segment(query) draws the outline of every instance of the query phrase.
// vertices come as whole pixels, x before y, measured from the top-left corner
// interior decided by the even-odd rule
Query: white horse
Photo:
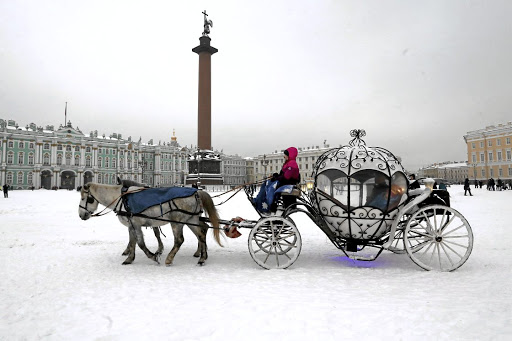
[[[146,247],[141,227],[146,226],[157,228],[170,222],[174,236],[174,244],[165,261],[166,265],[171,265],[177,252],[184,241],[183,232],[183,225],[188,225],[198,239],[198,248],[193,257],[200,257],[198,264],[203,265],[207,258],[206,235],[210,226],[199,219],[203,208],[206,212],[214,229],[214,238],[218,244],[222,246],[220,239],[219,218],[213,202],[209,194],[199,189],[194,196],[174,199],[165,204],[170,208],[166,213],[162,213],[160,206],[153,206],[145,210],[138,215],[129,215],[121,204],[123,194],[121,190],[123,185],[108,185],[93,183],[88,183],[81,188],[81,195],[78,212],[81,219],[86,220],[92,217],[100,204],[116,212],[121,223],[128,227],[130,239],[127,249],[129,251],[128,257],[122,264],[131,264],[135,258],[135,246],[136,242],[149,258],[157,262],[159,255],[151,252]]]

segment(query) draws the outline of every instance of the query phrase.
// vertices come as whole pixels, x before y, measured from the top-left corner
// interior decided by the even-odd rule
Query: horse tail
[[[220,220],[219,216],[212,199],[210,195],[207,192],[200,190],[197,191],[203,207],[206,211],[213,227],[214,238],[219,245],[223,246],[220,239],[220,231],[219,220]]]

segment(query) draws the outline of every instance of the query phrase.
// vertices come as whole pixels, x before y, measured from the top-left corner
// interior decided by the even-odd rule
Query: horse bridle
[[[92,215],[95,213],[88,210],[87,205],[90,204],[94,203],[94,201],[98,201],[92,194],[89,189],[89,191],[85,192],[85,191],[83,192],[88,194],[87,195],[85,206],[79,205],[79,207],[83,209],[90,214]]]

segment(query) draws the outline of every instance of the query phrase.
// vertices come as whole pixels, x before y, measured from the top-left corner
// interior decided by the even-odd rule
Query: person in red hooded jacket
[[[275,173],[274,172],[272,181],[279,180],[279,187],[285,185],[289,184],[294,185],[300,182],[300,177],[299,168],[297,164],[296,159],[298,152],[295,147],[290,147],[284,151],[285,162],[279,174]]]

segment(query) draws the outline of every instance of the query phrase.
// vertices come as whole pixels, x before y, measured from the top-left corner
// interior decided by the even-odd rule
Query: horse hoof
[[[121,264],[123,265],[128,265],[132,263],[130,262],[126,261]]]

